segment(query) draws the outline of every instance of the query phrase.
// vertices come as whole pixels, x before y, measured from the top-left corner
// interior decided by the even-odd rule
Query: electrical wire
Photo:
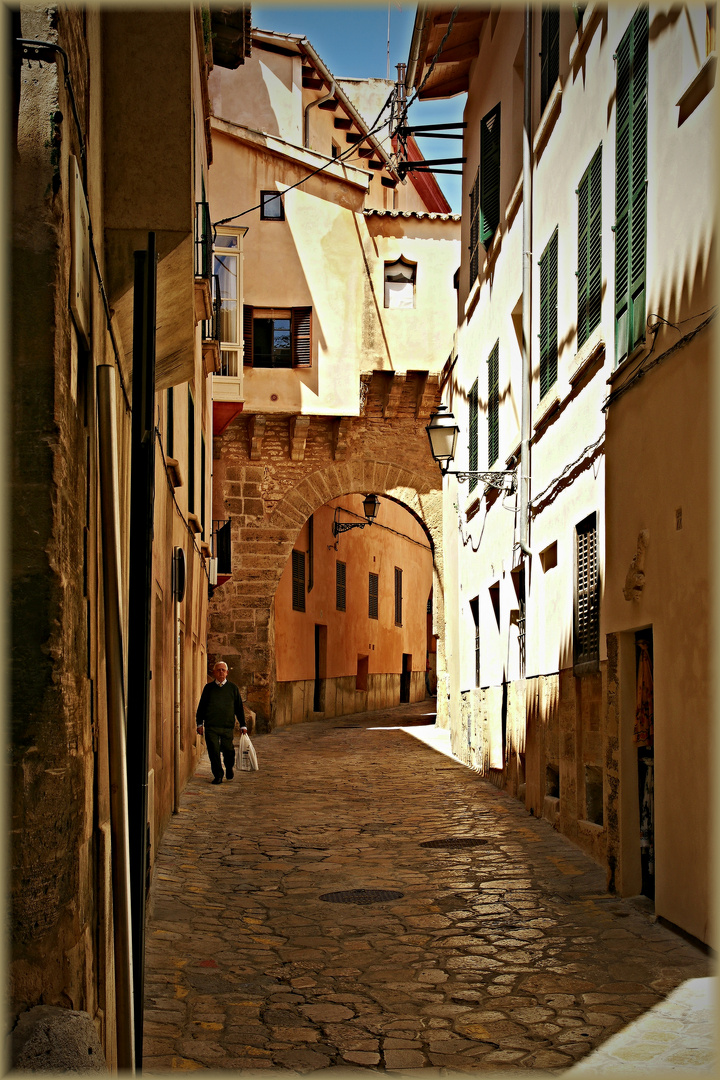
[[[536,509],[543,500],[546,495],[564,479],[590,454],[599,449],[605,438],[604,430],[600,437],[593,443],[587,445],[573,462],[569,463],[558,476],[553,479],[546,487],[546,488],[531,500],[530,507]]]
[[[710,313],[709,317],[688,333],[682,336],[679,340],[649,363],[647,362],[653,354],[656,338],[660,325],[649,328],[654,333],[653,344],[649,352],[639,359],[637,364],[623,384],[609,393],[602,406],[602,411],[606,412],[610,405],[620,397],[650,370],[672,354],[687,344],[716,318],[718,310],[716,306],[698,315],[693,316],[681,321],[681,325],[703,315]],[[654,315],[650,318],[656,318],[678,330],[679,327],[665,320],[660,316]]]
[[[334,158],[330,158],[326,163],[308,173],[297,182],[283,190],[280,194],[284,195],[298,187],[338,162],[352,157],[357,151],[359,146],[385,127],[385,123],[380,124],[379,121],[390,104],[396,92],[394,87],[374,123],[360,141],[349,146],[345,151]],[[257,210],[262,208],[261,203],[235,214],[212,223],[214,228],[219,227]]]
[[[284,195],[293,190],[336,163],[352,156],[357,150],[359,146],[385,127],[385,123],[379,123],[397,93],[397,87],[394,87],[389,96],[369,130],[359,142],[354,144],[341,154],[334,158],[329,159],[326,163],[305,175],[302,179],[285,189],[279,194]],[[451,15],[447,30],[432,60],[424,79],[411,99],[405,103],[394,132],[390,132],[387,138],[391,141],[396,134],[397,128],[403,124],[409,108],[420,94],[434,68],[448,38],[459,10],[457,5]],[[262,204],[258,204],[233,215],[213,222],[213,228],[219,227],[257,210],[262,208]],[[397,154],[389,155],[393,169],[397,167]]]

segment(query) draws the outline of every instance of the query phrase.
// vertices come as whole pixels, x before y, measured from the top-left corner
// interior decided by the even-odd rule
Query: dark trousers
[[[212,772],[215,779],[222,779],[224,774],[221,759],[221,752],[226,770],[234,768],[235,758],[235,750],[233,740],[233,730],[219,730],[215,729],[211,730],[205,727],[205,738]]]

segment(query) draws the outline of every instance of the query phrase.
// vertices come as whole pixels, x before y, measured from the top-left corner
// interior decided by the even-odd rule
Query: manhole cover
[[[398,891],[375,889],[357,889],[355,890],[342,891],[324,894],[319,897],[320,900],[328,902],[365,905],[402,898],[404,894]]]
[[[479,846],[487,843],[487,839],[464,837],[456,837],[454,838],[437,839],[421,842],[420,846],[432,848],[466,848]]]

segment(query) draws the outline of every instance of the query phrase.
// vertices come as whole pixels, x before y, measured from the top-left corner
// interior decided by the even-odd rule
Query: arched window
[[[409,262],[402,257],[394,263],[385,263],[384,288],[384,308],[411,309],[415,307],[415,292],[416,270],[417,264]]]

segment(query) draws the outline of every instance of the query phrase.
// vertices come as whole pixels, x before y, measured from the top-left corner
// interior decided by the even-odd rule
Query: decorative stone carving
[[[290,418],[289,425],[290,447],[290,452],[291,460],[296,461],[304,461],[305,449],[310,420],[310,416],[295,416]]]
[[[626,578],[625,585],[623,591],[626,601],[636,601],[640,599],[645,582],[645,574],[644,569],[646,552],[649,541],[649,530],[643,530],[638,534],[637,550],[631,562]]]

